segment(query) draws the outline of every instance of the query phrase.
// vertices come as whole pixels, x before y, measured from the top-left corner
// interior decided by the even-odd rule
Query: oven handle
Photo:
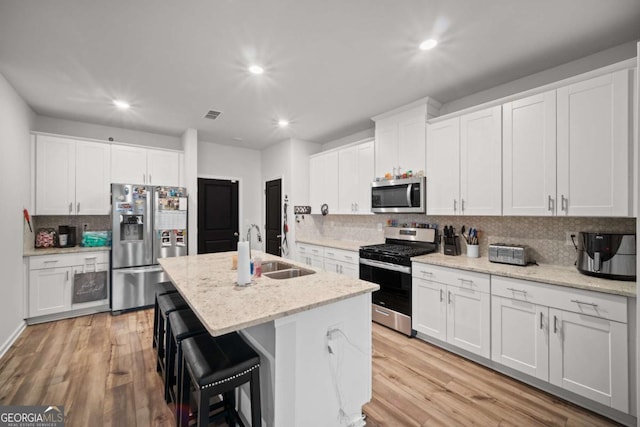
[[[379,261],[367,259],[360,258],[360,263],[366,265],[387,270],[395,271],[408,274],[411,274],[411,267],[398,265],[396,264]]]

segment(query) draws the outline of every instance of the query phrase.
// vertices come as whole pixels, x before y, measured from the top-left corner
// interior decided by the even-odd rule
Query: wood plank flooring
[[[30,326],[0,361],[0,405],[64,405],[67,426],[174,426],[173,408],[165,405],[161,380],[155,371],[155,361],[151,341],[153,318],[151,309],[116,316],[106,313]],[[411,339],[381,326],[373,324],[373,400],[364,407],[368,426],[468,426],[612,426],[616,424],[611,421],[416,339]]]

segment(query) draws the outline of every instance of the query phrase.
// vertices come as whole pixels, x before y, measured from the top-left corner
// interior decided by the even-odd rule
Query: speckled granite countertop
[[[524,267],[490,262],[487,257],[469,258],[465,256],[447,256],[439,253],[437,254],[430,254],[412,258],[412,261],[423,263],[467,270],[501,276],[534,281],[557,285],[631,297],[636,297],[636,282],[620,281],[597,278],[579,273],[574,266],[560,266],[544,264],[540,265],[531,265]]]
[[[368,242],[347,240],[327,239],[304,239],[296,239],[296,243],[303,243],[340,249],[358,252],[360,247],[379,243],[384,243],[384,241],[374,242]]]
[[[111,251],[111,246],[93,247],[88,247],[74,246],[76,247],[60,248],[30,248],[24,250],[23,256],[30,256],[53,255],[61,254],[78,253],[86,252],[105,251]]]
[[[315,270],[315,274],[289,279],[277,280],[263,276],[254,280],[255,284],[244,287],[235,286],[237,271],[231,269],[233,252],[228,252],[160,259],[159,263],[168,274],[178,290],[187,301],[211,334],[217,336],[266,322],[359,295],[372,292],[379,289],[379,285],[317,269],[258,251],[253,251],[253,256],[260,256],[264,262],[270,260],[279,260],[305,268]]]

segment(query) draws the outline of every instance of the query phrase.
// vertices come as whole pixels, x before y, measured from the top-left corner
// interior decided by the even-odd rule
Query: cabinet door
[[[310,196],[313,203],[312,208],[312,213],[320,213],[320,208],[322,204],[327,204],[329,208],[329,213],[339,213],[338,202],[338,152],[330,152],[312,157],[310,164],[311,174],[310,179],[312,180]]]
[[[627,324],[550,308],[550,354],[550,383],[621,411],[628,412],[629,403],[628,386],[628,375],[629,377],[627,330]]]
[[[376,123],[375,134],[375,176],[382,177],[387,173],[392,173],[398,167],[398,127],[396,122],[388,119]]]
[[[442,284],[414,277],[412,280],[412,328],[417,331],[445,342],[447,341],[447,317],[446,286]]]
[[[38,135],[36,141],[36,209],[35,215],[66,215],[75,213],[75,155],[76,141],[72,139]]]
[[[501,107],[497,106],[465,115],[460,118],[460,183],[461,213],[465,215],[502,215],[502,148]]]
[[[557,131],[558,135],[558,189],[559,205],[558,214],[577,216],[627,216],[631,214],[631,172],[630,101],[629,82],[631,74],[630,70],[623,70],[599,77],[558,89],[557,93],[558,113]]]
[[[490,347],[490,320],[491,316],[490,309],[490,294],[484,293],[470,289],[447,286],[447,342],[458,347],[487,358],[491,358]]]
[[[398,122],[398,165],[400,172],[406,172],[410,170],[414,172],[425,171],[425,154],[426,132],[426,110],[424,106],[411,113],[409,117],[404,118]]]
[[[354,146],[338,151],[338,175],[339,179],[338,190],[338,213],[351,214],[357,212],[355,207],[358,190],[358,147]]]
[[[556,91],[551,91],[502,105],[503,106],[503,215],[526,215],[549,216],[555,214],[556,203]]]
[[[346,276],[353,278],[359,278],[359,264],[353,264],[341,262],[339,262],[339,267],[340,273]],[[325,258],[325,270],[326,268],[327,261]]]
[[[120,145],[111,145],[111,183],[134,184],[147,184],[147,150],[142,148]]]
[[[459,211],[460,177],[460,119],[456,117],[427,126],[426,161],[427,204],[426,209],[428,215],[456,215]]]
[[[33,317],[64,312],[71,309],[71,267],[57,268],[35,270],[30,271],[29,276],[29,317]]]
[[[492,360],[501,364],[545,381],[549,379],[548,328],[548,307],[532,304],[528,302],[496,296],[492,296],[491,303],[492,320],[491,327],[492,347],[491,345]]]
[[[361,214],[371,214],[371,184],[375,178],[374,171],[374,141],[357,146],[358,158],[357,157],[358,171],[356,192],[356,196],[355,200],[356,204],[356,211]]]
[[[76,190],[75,194],[76,206],[76,213],[82,215],[106,215],[110,214],[110,145],[106,144],[83,141],[78,141],[76,145]]]
[[[172,186],[179,186],[180,182],[180,157],[179,153],[170,151],[149,149],[147,152],[147,171],[148,175],[147,179],[147,183],[151,185]]]

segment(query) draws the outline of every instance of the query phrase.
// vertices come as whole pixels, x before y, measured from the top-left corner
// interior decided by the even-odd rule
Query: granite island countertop
[[[573,266],[561,266],[545,264],[538,265],[518,266],[490,262],[487,257],[471,258],[464,256],[449,256],[439,253],[433,253],[412,258],[412,261],[422,263],[466,270],[519,279],[527,280],[612,294],[636,298],[636,281],[623,281],[604,279],[582,274]]]
[[[254,250],[252,255],[262,257],[262,261],[279,260],[302,268],[314,270],[315,274],[295,278],[278,280],[263,276],[255,279],[250,286],[236,286],[237,271],[231,269],[233,252],[227,252],[159,259],[159,263],[165,270],[176,287],[212,335],[217,336],[236,331],[349,298],[378,290],[380,286],[376,284],[310,267],[290,260],[267,254]]]

